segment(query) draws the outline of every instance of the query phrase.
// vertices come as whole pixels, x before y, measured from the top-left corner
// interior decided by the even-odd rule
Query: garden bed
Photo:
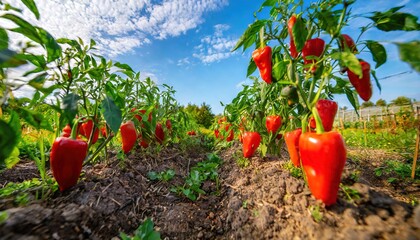
[[[342,181],[344,185],[340,190],[337,204],[327,208],[313,198],[302,177],[293,177],[300,174],[295,170],[291,172],[286,151],[280,159],[276,157],[252,157],[249,163],[242,162],[242,167],[238,166],[237,160],[241,150],[239,144],[219,153],[224,162],[219,166],[219,181],[205,181],[201,188],[207,193],[200,195],[195,202],[170,190],[174,186],[182,186],[189,171],[199,162],[205,160],[208,152],[198,146],[183,151],[177,147],[172,147],[153,154],[133,152],[123,163],[114,156],[108,164],[103,163],[84,167],[81,180],[75,187],[62,193],[58,191],[45,201],[31,201],[27,206],[16,207],[12,199],[1,199],[0,210],[6,210],[9,218],[0,227],[1,239],[77,239],[110,239],[124,232],[130,235],[147,218],[151,218],[162,238],[175,239],[373,239],[420,239],[420,207],[414,208],[415,200],[420,198],[418,181],[401,181],[400,185],[386,183],[387,175],[378,176],[372,173],[377,167],[372,159],[364,156],[381,155],[371,150],[371,154],[364,152],[359,159],[353,158],[362,150],[350,149]],[[36,166],[31,162],[23,162],[11,171],[6,171],[0,174],[0,185],[12,180],[16,182],[37,177]],[[175,170],[175,176],[169,181],[152,181],[147,177],[150,171],[160,172],[169,169]],[[388,153],[380,153],[388,158],[398,157]]]

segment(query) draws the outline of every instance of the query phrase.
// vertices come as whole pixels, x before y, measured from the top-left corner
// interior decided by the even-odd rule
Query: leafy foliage
[[[189,174],[185,181],[184,186],[176,186],[171,189],[171,191],[176,193],[185,195],[188,198],[193,201],[195,201],[199,194],[205,194],[205,192],[200,188],[204,181],[208,180],[215,181],[217,186],[219,185],[217,169],[223,161],[215,154],[209,154],[206,160],[199,163],[191,169]]]
[[[149,218],[147,218],[136,230],[133,237],[130,237],[126,235],[127,234],[120,232],[120,236],[122,240],[161,240],[160,233],[154,230],[154,225],[153,221]]]
[[[158,173],[153,171],[148,172],[148,177],[149,179],[154,181],[155,180],[162,181],[166,182],[171,180],[175,175],[175,171],[171,169],[167,169],[169,170],[163,171]]]

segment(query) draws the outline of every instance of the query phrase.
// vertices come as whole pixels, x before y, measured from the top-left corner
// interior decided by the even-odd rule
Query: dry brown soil
[[[0,225],[0,239],[110,239],[118,237],[120,231],[130,234],[148,217],[152,218],[163,239],[351,239],[420,239],[420,207],[414,208],[411,203],[413,199],[420,199],[419,182],[401,181],[397,184],[387,183],[387,176],[378,177],[374,173],[374,169],[381,165],[384,159],[399,157],[379,150],[349,149],[349,156],[342,179],[344,185],[354,190],[358,197],[349,198],[341,188],[337,204],[327,208],[321,203],[313,198],[303,179],[293,177],[285,167],[289,159],[285,152],[282,157],[252,157],[248,167],[239,167],[236,160],[240,154],[240,145],[235,145],[219,153],[224,162],[219,169],[220,188],[213,182],[205,182],[201,188],[208,193],[199,197],[195,202],[171,192],[170,188],[175,185],[182,185],[190,168],[200,161],[206,159],[207,152],[198,146],[183,151],[176,146],[165,149],[159,153],[151,154],[139,150],[129,155],[127,160],[122,163],[113,156],[108,164],[102,163],[84,167],[82,178],[76,186],[65,192],[56,192],[46,201],[33,201],[25,206],[16,206],[12,199],[0,199],[0,211],[5,210],[9,216],[6,222]],[[16,168],[0,173],[0,187],[9,182],[19,182],[39,176],[33,162],[22,162]],[[168,182],[151,181],[146,177],[149,171],[161,171],[172,168],[176,173],[175,177]]]

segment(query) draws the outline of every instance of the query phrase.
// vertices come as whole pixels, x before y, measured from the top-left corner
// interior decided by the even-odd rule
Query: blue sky
[[[246,71],[252,49],[243,53],[239,51],[233,53],[229,51],[250,23],[254,21],[253,13],[257,10],[263,1],[257,0],[147,0],[140,1],[127,0],[69,0],[65,1],[37,1],[42,20],[33,22],[51,32],[53,36],[74,38],[78,36],[87,41],[91,38],[96,39],[103,54],[116,61],[126,63],[142,73],[144,77],[149,76],[159,84],[164,83],[175,87],[177,100],[182,104],[194,103],[199,105],[204,102],[210,105],[214,113],[221,113],[223,109],[219,102],[229,103],[241,89],[241,84],[251,82],[246,77]],[[382,93],[375,87],[371,101],[375,102],[380,98],[390,101],[401,95],[420,100],[420,75],[412,70],[407,64],[400,61],[395,46],[389,42],[396,41],[420,40],[420,32],[399,32],[389,33],[373,30],[363,35],[363,39],[373,39],[383,42],[388,51],[388,62],[377,70],[377,75],[380,79],[397,73],[408,72],[404,74],[381,80]],[[420,1],[412,0],[401,1],[397,4],[393,1],[359,0],[353,7],[353,13],[366,13],[372,11],[380,11],[399,5],[407,5],[401,10],[419,16],[420,8]],[[363,18],[357,18],[344,31],[351,36],[355,35],[358,27],[370,21]],[[340,106],[351,106],[345,96],[336,96]],[[370,62],[373,68],[374,64],[369,54],[361,54],[360,57]],[[19,6],[20,0],[5,1]],[[25,11],[26,17],[31,15]]]

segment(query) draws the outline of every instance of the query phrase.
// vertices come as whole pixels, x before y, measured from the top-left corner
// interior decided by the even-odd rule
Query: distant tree
[[[361,106],[359,107],[364,108],[365,108],[374,106],[374,103],[370,101],[365,101],[367,102],[363,102]]]
[[[381,99],[377,100],[375,105],[378,106],[383,106],[381,107],[387,106],[387,104],[385,100]]]
[[[342,106],[344,107],[340,107],[340,110],[344,110],[344,111],[348,109],[348,107],[346,106]]]
[[[404,96],[400,96],[395,99],[391,101],[391,104],[399,106],[406,105],[410,105],[412,103],[410,98]]]
[[[200,107],[194,104],[189,103],[185,108],[185,111],[199,124],[207,128],[209,128],[210,127],[212,123],[214,118],[214,114],[212,113],[210,105],[206,104],[203,102]]]

